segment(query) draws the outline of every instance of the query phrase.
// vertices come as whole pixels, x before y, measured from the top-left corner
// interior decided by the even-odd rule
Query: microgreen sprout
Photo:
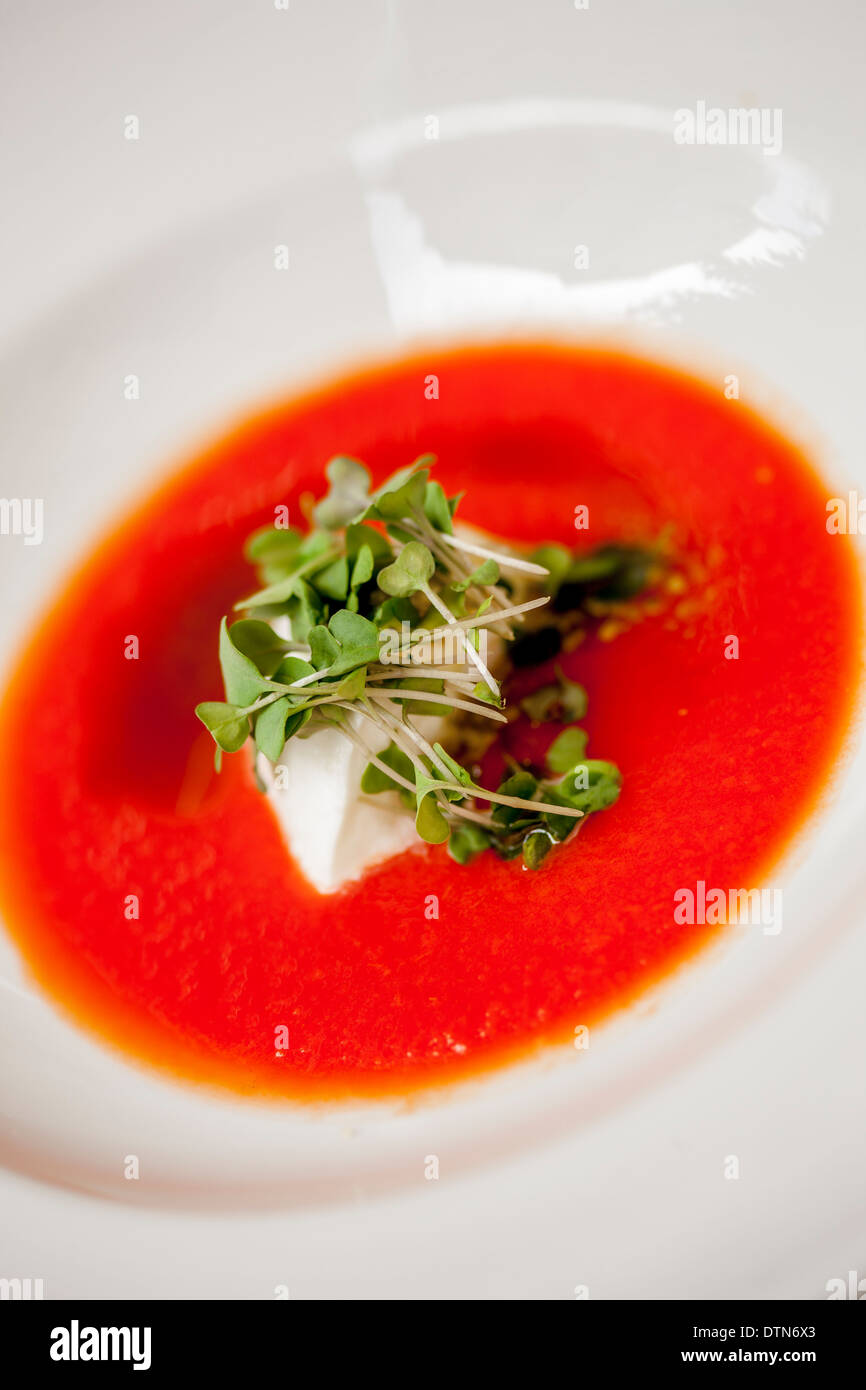
[[[334,728],[364,753],[367,764],[359,786],[362,795],[396,794],[414,817],[419,836],[430,843],[447,843],[452,858],[462,865],[488,847],[533,869],[591,813],[611,805],[619,795],[620,775],[613,763],[585,759],[587,735],[574,723],[586,714],[586,693],[557,669],[556,683],[523,700],[524,713],[536,720],[555,718],[568,725],[552,743],[542,775],[518,766],[497,787],[487,788],[438,741],[431,743],[416,719],[432,715],[486,721],[493,728],[506,724],[502,682],[485,658],[485,634],[512,641],[529,614],[554,600],[565,586],[589,575],[604,584],[623,570],[622,553],[607,555],[578,574],[568,551],[544,546],[532,559],[498,550],[455,532],[454,518],[461,496],[449,497],[431,475],[429,454],[394,474],[375,490],[365,465],[345,455],[327,464],[328,494],[315,506],[310,533],[265,526],[248,539],[244,554],[257,569],[261,587],[235,606],[248,616],[220,626],[219,648],[226,700],[200,703],[195,712],[215,740],[217,767],[224,752],[237,752],[251,737],[259,754],[276,764],[291,737]],[[441,663],[429,656],[444,637],[452,644]],[[640,566],[629,554],[630,577]]]

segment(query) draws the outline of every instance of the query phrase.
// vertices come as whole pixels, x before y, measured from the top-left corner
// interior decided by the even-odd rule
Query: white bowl
[[[0,547],[0,654],[7,665],[29,625],[89,543],[174,464],[242,414],[344,366],[431,342],[518,336],[612,341],[691,367],[720,383],[735,371],[743,394],[813,453],[833,493],[866,486],[861,414],[842,370],[863,361],[860,313],[845,313],[861,222],[835,223],[825,179],[787,150],[678,146],[669,110],[602,101],[524,100],[440,110],[435,139],[423,114],[357,135],[349,154],[225,219],[179,237],[74,300],[15,342],[0,365],[0,414],[7,495],[46,498],[45,544]],[[559,1296],[588,1281],[599,1295],[630,1296],[635,1271],[605,1262],[610,1233],[655,1279],[653,1297],[704,1291],[755,1297],[782,1286],[773,1259],[724,1259],[725,1230],[776,1251],[805,1178],[801,1152],[789,1155],[794,1176],[774,1185],[778,1132],[716,1138],[720,1108],[773,1058],[772,1016],[792,988],[807,1000],[813,1041],[795,1076],[777,1068],[784,1109],[822,1092],[834,1060],[826,1029],[833,1011],[851,1005],[861,986],[831,956],[842,935],[860,920],[865,875],[858,851],[866,824],[866,744],[857,732],[827,800],[773,878],[785,891],[785,928],[777,938],[731,930],[702,955],[595,1033],[589,1054],[554,1048],[538,1059],[412,1102],[316,1107],[260,1105],[176,1084],[146,1072],[74,1027],[30,983],[12,942],[0,937],[0,1039],[11,1065],[0,1080],[0,1108],[9,1121],[0,1156],[8,1166],[49,1182],[137,1206],[220,1212],[296,1209],[331,1203],[361,1240],[384,1228],[398,1241],[399,1208],[426,1227],[431,1196],[422,1174],[425,1155],[437,1153],[449,1180],[465,1176],[451,1212],[494,1211],[525,1203],[513,1236],[521,1259],[488,1285],[477,1242],[462,1256],[455,1232],[426,1236],[447,1277],[409,1277],[373,1254],[378,1291],[472,1297],[483,1290],[552,1297],[546,1273],[565,1268]],[[199,1259],[160,1274],[164,1294],[231,1289],[232,1276],[216,1254],[221,1216],[199,1230]],[[822,1145],[854,1144],[815,1237],[863,1206],[851,1179],[866,1146],[840,1106],[827,1120]],[[303,1287],[345,1290],[350,1275],[330,1277],[312,1242]],[[724,1154],[746,1150],[741,1203],[720,1178]],[[824,1254],[796,1265],[797,1287],[822,1287]],[[568,1212],[582,1257],[564,1253],[556,1213]],[[802,994],[809,972],[829,971],[825,993]],[[664,1257],[650,1249],[665,1215],[672,1245]],[[684,1180],[681,1142],[707,1166]],[[123,1157],[139,1154],[143,1180],[124,1180]],[[794,1142],[820,1164],[822,1148],[799,1129]],[[250,1225],[244,1238],[262,1260],[264,1226]],[[141,400],[123,398],[126,373],[140,376]],[[274,246],[289,246],[289,271],[274,269]],[[125,1296],[141,1286],[129,1276],[110,1286]],[[575,247],[589,247],[589,268],[575,267]],[[288,1223],[278,1228],[308,1242],[309,1229]],[[84,1287],[99,1290],[101,1276],[88,1266]],[[88,1207],[90,1228],[112,1230]],[[751,1063],[741,1044],[749,1036],[758,1050]],[[643,1216],[624,1191],[647,1198]],[[708,1231],[704,1269],[699,1223]]]

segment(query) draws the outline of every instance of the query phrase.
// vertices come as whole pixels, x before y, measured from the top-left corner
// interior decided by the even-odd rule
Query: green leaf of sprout
[[[616,765],[600,760],[587,760],[570,770],[560,782],[546,785],[544,799],[553,805],[570,806],[581,811],[584,816],[607,808],[617,800],[621,785],[621,775]],[[563,840],[574,830],[579,823],[551,812],[542,815],[546,825],[557,840]]]
[[[266,677],[272,676],[280,662],[289,644],[277,635],[273,628],[267,623],[257,619],[242,619],[232,624],[229,630],[229,638],[235,649],[251,660],[261,674]]]
[[[203,702],[196,706],[195,714],[209,731],[220,749],[229,752],[234,752],[241,748],[249,734],[249,721],[245,713],[237,709],[234,705],[223,702]]]
[[[538,561],[552,570],[546,586],[563,610],[579,607],[587,596],[609,601],[628,599],[641,592],[649,582],[654,568],[659,562],[659,555],[655,550],[640,546],[618,543],[611,543],[591,551],[574,554],[567,552],[568,562],[564,566],[561,555],[556,554],[554,567],[543,558]],[[553,549],[545,546],[544,551]]]
[[[400,790],[399,784],[389,777],[373,763],[369,763],[365,769],[361,781],[361,791],[368,794],[376,794],[386,791]],[[379,759],[409,782],[414,779],[414,767],[408,756],[392,742],[383,752],[377,755]]]
[[[403,547],[394,563],[380,571],[377,582],[380,589],[393,597],[408,597],[430,581],[435,569],[435,561],[430,550],[420,542],[411,541]]]
[[[282,684],[293,684],[297,681],[307,676],[314,675],[317,668],[297,655],[291,654],[283,658],[273,674],[273,681]]]
[[[396,475],[380,490],[374,496],[374,504],[376,513],[379,519],[387,521],[397,521],[403,518],[411,517],[417,512],[423,510],[428,474],[426,468],[415,472],[413,467]]]
[[[345,538],[346,552],[350,560],[356,560],[361,548],[365,546],[371,550],[375,562],[390,561],[393,557],[392,549],[386,537],[373,527],[363,523],[352,523],[345,529]]]
[[[491,841],[491,845],[498,857],[504,860],[511,860],[522,854],[522,839],[520,835],[507,837],[496,838]]]
[[[369,501],[370,475],[365,467],[358,461],[348,456],[334,456],[326,466],[325,472],[330,484],[329,493],[315,507],[313,515],[316,525],[331,530],[336,530],[344,526],[366,509]]]
[[[415,823],[419,836],[428,843],[437,844],[445,842],[449,837],[449,826],[433,794],[429,793],[421,797],[418,803]]]
[[[435,751],[449,770],[456,781],[461,785],[468,788],[472,788],[474,784],[468,771],[452,757],[447,752],[437,741],[433,746]]]
[[[350,585],[353,592],[371,579],[374,571],[374,558],[372,549],[369,544],[364,543],[359,550],[352,568]]]
[[[453,534],[452,514],[448,500],[440,484],[435,481],[427,481],[424,499],[424,511],[428,519],[436,529],[447,534]]]
[[[300,580],[324,568],[336,554],[333,538],[326,533],[317,531],[311,533],[304,541],[296,553],[297,568],[280,581],[269,585],[235,605],[236,610],[268,606],[278,606],[284,603],[297,592]]]
[[[453,584],[452,587],[458,592],[464,592],[471,586],[486,587],[497,583],[500,575],[499,565],[493,559],[486,559],[464,580]]]
[[[478,682],[473,688],[473,695],[478,699],[497,708],[501,707],[502,701],[500,695],[490,689],[485,682]]]
[[[272,525],[268,525],[253,533],[246,541],[243,552],[246,559],[252,563],[261,564],[281,564],[292,565],[303,538],[301,533],[292,527],[278,528]]]
[[[284,697],[265,707],[255,717],[254,739],[257,747],[271,762],[276,763],[281,755],[286,744],[310,719],[313,711],[308,708],[298,708],[289,697]]]
[[[442,694],[444,690],[444,683],[441,679],[420,677],[397,677],[397,683],[400,688],[430,693]],[[412,714],[421,716],[428,715],[440,717],[444,707],[438,702],[426,702],[412,699],[397,701],[402,705]]]
[[[339,643],[339,654],[332,665],[331,675],[341,674],[357,665],[365,665],[377,659],[379,652],[378,630],[373,622],[359,614],[341,608],[332,617],[328,625],[330,635]]]
[[[548,765],[553,772],[564,774],[568,772],[581,762],[585,754],[588,737],[585,730],[578,728],[571,728],[563,731],[554,741],[547,752],[546,759]]]
[[[240,626],[245,629],[240,638],[249,637],[249,629],[242,623],[229,627],[224,617],[220,627],[219,656],[227,700],[230,704],[242,707],[248,706],[273,688],[271,684],[262,674],[253,660],[235,645],[233,635],[235,627]]]
[[[255,721],[254,737],[257,748],[272,762],[277,762],[286,743],[286,723],[292,710],[289,697],[283,697],[262,709],[258,714]]]
[[[572,561],[572,553],[565,547],[558,544],[546,544],[535,550],[530,557],[533,562],[540,565],[549,571],[549,575],[543,582],[545,587],[548,591],[555,592],[566,576]]]
[[[607,808],[617,800],[621,786],[621,775],[618,768],[610,762],[599,760],[587,760],[570,770],[557,786],[558,792],[568,799],[569,803],[586,814]]]
[[[560,693],[560,698],[562,709],[569,720],[578,720],[584,718],[588,709],[588,698],[586,690],[582,685],[565,676],[561,668],[557,667],[556,672]]]
[[[307,640],[311,650],[311,663],[316,670],[323,670],[328,668],[337,661],[340,654],[339,645],[325,625],[318,624],[310,630]]]
[[[360,699],[364,693],[366,681],[366,666],[359,666],[354,669],[337,684],[335,691],[344,702],[351,702]]]
[[[298,732],[305,725],[310,721],[313,711],[309,709],[304,709],[290,714],[285,726],[285,737],[287,741]],[[344,711],[336,711],[340,714]]]
[[[557,666],[555,683],[545,685],[520,700],[520,708],[535,722],[571,722],[583,719],[586,715],[588,707],[587,692],[583,686],[571,680]]]
[[[435,791],[438,779],[432,777],[420,763],[413,765],[414,778],[416,789],[416,805],[420,805],[421,800],[429,793]]]
[[[530,801],[535,798],[539,783],[530,771],[521,769],[509,776],[497,789],[499,794]],[[494,804],[492,814],[494,820],[504,825],[513,826],[535,813],[528,813],[522,809],[500,804]]]
[[[409,516],[423,508],[429,465],[436,461],[433,454],[419,456],[410,466],[398,470],[388,478],[373,495],[370,505],[360,520],[370,519],[387,521]]]
[[[373,619],[380,631],[388,626],[399,629],[403,621],[407,621],[413,627],[418,624],[419,614],[409,598],[395,597],[387,599],[377,606],[373,614]]]
[[[557,815],[555,811],[541,813],[542,821],[556,841],[562,842],[578,829],[581,821],[569,816]],[[570,798],[559,793],[556,787],[547,786],[544,793],[544,801],[555,807],[557,805],[570,806],[574,804]]]
[[[314,588],[303,579],[298,579],[293,593],[287,601],[287,609],[293,640],[300,642],[308,642],[310,630],[321,621],[324,611],[324,605],[321,598]]]
[[[490,845],[490,837],[483,827],[473,822],[467,821],[459,821],[453,828],[448,843],[448,854],[459,864],[464,865],[468,863]]]
[[[321,724],[342,724],[347,720],[349,711],[331,704],[323,704],[307,712]]]
[[[306,565],[310,562],[319,559],[334,548],[334,537],[326,530],[315,529],[309,532],[298,549],[297,556],[302,565]]]
[[[346,600],[349,588],[349,568],[347,556],[343,555],[330,563],[315,575],[314,584],[319,593],[336,600]]]

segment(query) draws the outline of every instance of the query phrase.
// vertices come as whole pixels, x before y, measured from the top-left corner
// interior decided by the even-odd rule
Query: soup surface
[[[83,1024],[130,1055],[183,1076],[266,1097],[375,1096],[453,1079],[565,1037],[630,998],[721,928],[676,922],[673,895],[682,888],[755,889],[822,791],[841,746],[859,675],[859,574],[851,543],[826,531],[827,490],[798,451],[741,403],[682,374],[615,353],[532,345],[434,352],[354,375],[251,420],[191,464],[112,534],[69,584],[25,653],[7,693],[0,730],[0,904],[35,978]],[[647,542],[667,533],[687,580],[650,614],[616,632],[596,632],[561,663],[589,691],[589,755],[614,760],[625,778],[621,798],[532,873],[489,852],[463,867],[442,848],[420,845],[325,898],[315,893],[292,863],[268,802],[255,788],[245,750],[213,773],[213,744],[192,713],[198,699],[221,699],[216,637],[219,620],[251,586],[241,542],[283,502],[298,523],[304,493],[322,494],[324,462],[337,452],[365,460],[377,481],[424,451],[438,455],[435,475],[448,492],[467,490],[460,515],[483,530],[529,546],[548,540],[593,547],[613,539]],[[514,756],[539,755],[558,730],[520,722],[506,734]],[[578,507],[588,507],[589,529],[574,530]],[[549,668],[521,678],[541,684]]]

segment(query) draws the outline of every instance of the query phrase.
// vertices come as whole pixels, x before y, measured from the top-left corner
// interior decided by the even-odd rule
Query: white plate
[[[826,1281],[864,1259],[862,1173],[866,1144],[859,1091],[861,942],[852,934],[865,881],[857,851],[866,821],[866,747],[858,737],[825,809],[773,880],[785,888],[785,928],[779,937],[737,932],[595,1034],[589,1054],[560,1052],[421,1103],[313,1110],[249,1105],[176,1086],[138,1070],[68,1025],[29,985],[11,943],[0,938],[4,1117],[2,1194],[12,1218],[0,1274],[45,1277],[52,1296],[269,1296],[284,1283],[295,1296],[568,1297],[582,1284],[596,1297],[820,1295]],[[818,457],[836,493],[866,484],[860,404],[850,385],[863,374],[862,303],[853,302],[864,200],[838,156],[805,162],[787,140],[782,154],[675,144],[671,109],[627,101],[524,99],[439,107],[435,140],[426,112],[356,134],[346,153],[232,215],[172,239],[43,320],[9,346],[0,368],[5,495],[46,498],[46,538],[42,547],[0,546],[1,658],[7,663],[34,615],[93,537],[175,460],[236,415],[325,371],[420,342],[526,333],[613,339],[700,369],[720,384],[735,371],[743,398],[765,407]],[[125,401],[122,378],[140,376],[141,400]],[[273,269],[274,245],[289,245],[290,271]],[[128,1153],[140,1156],[141,1180],[123,1179]],[[423,1178],[428,1154],[440,1157],[440,1181]],[[743,1177],[726,1182],[722,1165],[734,1153]],[[575,246],[589,246],[589,269],[575,268]]]

